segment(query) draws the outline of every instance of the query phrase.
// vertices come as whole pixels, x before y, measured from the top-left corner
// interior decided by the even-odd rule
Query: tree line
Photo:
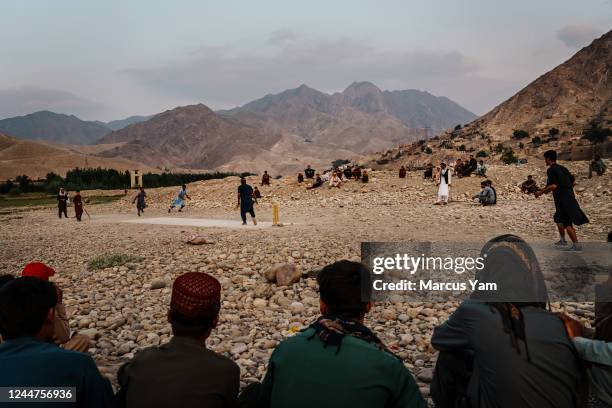
[[[65,178],[53,172],[48,173],[43,180],[32,180],[28,175],[21,175],[12,180],[8,180],[0,184],[0,194],[16,194],[38,192],[54,194],[62,187],[69,191],[100,189],[104,190],[113,189],[130,189],[130,171],[121,172],[114,169],[96,168],[75,168],[67,172]],[[143,184],[146,188],[153,188],[180,185],[198,181],[224,178],[230,176],[246,176],[250,173],[217,172],[203,173],[175,173],[165,172],[160,174],[154,173],[147,173],[142,176]]]

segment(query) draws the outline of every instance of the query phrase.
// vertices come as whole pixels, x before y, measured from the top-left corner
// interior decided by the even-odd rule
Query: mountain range
[[[402,143],[408,143],[428,136],[427,122],[441,127],[445,120],[449,123],[474,119],[474,115],[447,99],[416,91],[383,92],[371,83],[354,83],[341,93],[327,94],[304,85],[274,95],[270,95],[230,110],[214,112],[203,104],[181,107],[159,114],[148,120],[110,133],[102,138],[99,143],[124,143],[102,153],[106,157],[121,157],[151,165],[177,166],[185,168],[224,169],[251,171],[271,170],[284,173],[302,170],[306,164],[328,166],[330,161],[387,149]],[[441,113],[451,111],[447,119],[441,118]],[[418,124],[426,124],[419,128]]]
[[[60,114],[48,111],[41,111],[26,115],[0,120],[0,132],[16,137],[26,139],[59,143],[70,144],[91,144],[109,132],[109,128],[97,122],[89,121],[84,121],[73,115]]]
[[[46,111],[39,111],[26,115],[0,120],[0,132],[19,138],[65,144],[81,145],[92,144],[110,132],[148,119],[152,116],[133,116],[125,119],[108,122],[82,120],[75,116]]]
[[[81,121],[74,117],[43,112],[0,121],[0,131],[29,138],[76,143],[98,143],[86,152],[81,148],[80,153],[111,161],[123,160],[154,167],[256,171],[270,170],[274,174],[289,174],[310,163],[319,168],[336,159],[362,158],[366,154],[427,138],[442,129],[469,122],[460,130],[462,137],[484,136],[482,140],[509,141],[514,130],[525,130],[532,136],[544,133],[554,127],[564,136],[578,135],[594,123],[610,129],[612,122],[612,32],[608,32],[565,62],[540,77],[480,118],[474,119],[474,115],[448,99],[413,90],[383,91],[369,82],[355,82],[341,92],[327,94],[304,85],[274,95],[270,94],[234,109],[215,112],[203,104],[179,107],[148,117],[130,118],[116,126],[130,125],[110,132],[106,124]],[[78,140],[68,132],[77,122],[88,132]],[[60,120],[64,127],[56,125]]]

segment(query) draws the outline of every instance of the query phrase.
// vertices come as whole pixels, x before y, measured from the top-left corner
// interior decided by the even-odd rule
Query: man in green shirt
[[[321,317],[307,329],[281,343],[272,354],[262,386],[260,398],[262,407],[282,408],[287,407],[297,408],[330,407],[372,408],[381,407],[389,408],[404,407],[425,408],[426,404],[412,376],[399,358],[390,352],[380,340],[363,323],[365,314],[370,311],[372,303],[368,301],[371,290],[370,274],[361,263],[341,261],[325,267],[318,276]]]

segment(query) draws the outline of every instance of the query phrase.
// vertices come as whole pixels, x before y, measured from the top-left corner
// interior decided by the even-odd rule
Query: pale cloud
[[[49,89],[31,86],[24,86],[26,87],[14,88],[0,89],[0,118],[4,118],[23,115],[42,110],[48,110],[58,113],[73,114],[77,116],[89,116],[103,112],[105,108],[103,104],[85,99],[68,92],[54,89]]]
[[[479,73],[479,63],[456,50],[438,51],[424,49],[390,50],[347,38],[331,39],[307,39],[281,30],[272,34],[268,47],[260,48],[257,52],[226,47],[202,48],[185,56],[153,67],[134,68],[124,71],[132,78],[161,95],[190,98],[198,98],[214,108],[229,107],[242,104],[269,93],[295,87],[303,83],[318,89],[329,92],[339,90],[356,80],[372,81],[383,89],[403,89],[416,88],[449,97],[480,114],[513,93],[508,88],[517,89],[518,84],[492,78],[483,78]]]
[[[299,38],[299,34],[292,30],[284,28],[285,29],[280,29],[275,31],[271,33],[267,41],[268,44],[273,45],[280,45],[288,43],[296,40]]]
[[[574,24],[565,26],[558,30],[557,34],[557,38],[570,48],[580,48],[588,45],[596,38],[603,34],[603,31],[590,24]]]

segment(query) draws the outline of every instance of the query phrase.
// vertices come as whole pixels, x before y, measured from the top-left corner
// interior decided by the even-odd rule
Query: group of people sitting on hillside
[[[205,343],[219,323],[219,314],[222,306],[220,282],[212,276],[201,272],[190,272],[179,276],[173,283],[168,315],[173,335],[168,343],[142,350],[120,368],[117,376],[119,388],[115,396],[108,380],[102,376],[90,355],[58,346],[55,337],[61,293],[44,275],[2,279],[0,291],[0,387],[76,387],[76,407],[272,407],[276,408],[351,407],[425,408],[426,403],[412,375],[403,362],[366,324],[365,316],[372,311],[372,276],[363,264],[347,261],[340,261],[322,268],[317,277],[320,299],[320,316],[299,333],[280,342],[271,355],[262,383],[251,383],[240,392],[240,369],[234,361],[209,349]],[[430,344],[439,351],[431,385],[431,396],[437,408],[477,407],[579,408],[591,397],[594,407],[612,406],[612,308],[610,304],[595,304],[595,332],[589,337],[585,328],[568,316],[552,313],[547,306],[549,300],[542,272],[532,249],[519,236],[503,235],[488,242],[480,252],[486,263],[476,276],[477,281],[498,283],[498,291],[475,290],[454,312],[447,321],[435,328]]]
[[[309,164],[302,175],[302,173],[298,173],[297,179],[298,183],[302,183],[307,179],[312,179],[314,176],[314,181],[305,188],[310,189],[315,189],[327,183],[330,188],[339,188],[342,184],[351,180],[358,181],[365,183],[369,183],[369,176],[366,170],[357,165],[353,166],[345,165],[343,169],[336,167],[330,170],[326,170],[322,175],[317,172],[315,177],[315,171]]]
[[[473,173],[480,177],[486,177],[487,167],[483,160],[476,161],[475,157],[470,155],[470,159],[465,161],[458,158],[453,168],[453,175],[457,177],[457,178],[468,177]],[[428,163],[425,167],[423,174],[423,179],[430,179],[437,183],[439,177],[442,170],[440,166],[434,167],[433,163]],[[404,166],[400,166],[400,178],[406,178],[406,170]]]
[[[457,178],[468,177],[473,173],[481,177],[486,177],[486,173],[487,167],[482,159],[477,161],[473,155],[470,155],[469,160],[467,159],[463,160],[459,158],[456,162],[454,168],[454,174]]]

